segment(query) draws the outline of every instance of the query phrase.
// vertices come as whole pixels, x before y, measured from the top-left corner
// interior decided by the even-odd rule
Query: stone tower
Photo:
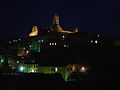
[[[55,24],[59,25],[59,17],[56,13],[55,16],[53,18],[53,26]]]

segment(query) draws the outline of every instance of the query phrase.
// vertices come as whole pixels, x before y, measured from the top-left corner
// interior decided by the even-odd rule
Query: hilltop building
[[[101,47],[104,48],[108,47],[113,44],[109,44],[109,40],[99,33],[95,32],[88,32],[80,31],[80,30],[76,28],[72,31],[66,30],[63,29],[59,23],[59,17],[56,13],[55,16],[53,18],[53,25],[52,25],[49,27],[45,27],[33,26],[32,31],[29,35],[28,37],[20,38],[19,37],[13,38],[8,40],[8,50],[6,51],[9,51],[8,60],[8,64],[11,69],[16,72],[29,73],[42,73],[47,74],[60,73],[65,81],[66,80],[67,80],[72,76],[70,75],[77,76],[73,74],[73,72],[84,76],[87,72],[87,76],[89,71],[88,66],[89,66],[85,61],[87,58],[89,63],[89,56],[92,56],[96,54],[97,54],[96,51],[97,49],[99,53]],[[0,64],[3,64],[3,60],[2,62]],[[85,56],[88,55],[88,58]]]
[[[75,28],[76,29],[72,31],[64,30],[63,30],[59,23],[59,17],[56,13],[55,16],[53,18],[53,25],[49,27],[47,32],[46,33],[52,32],[56,32],[67,33],[67,34],[71,33],[75,33],[79,32],[79,29]],[[38,26],[33,26],[32,31],[33,32],[29,33],[29,36],[36,36],[40,34],[42,34],[38,32],[41,32],[42,29],[38,29]],[[43,30],[43,32],[44,32],[44,31]]]

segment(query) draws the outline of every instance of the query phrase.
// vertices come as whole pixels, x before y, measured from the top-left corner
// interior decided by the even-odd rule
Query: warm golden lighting
[[[59,24],[59,17],[56,13],[55,16],[53,18],[53,24],[50,28],[50,31],[47,32],[53,31],[62,32],[62,33],[66,33],[70,34],[71,33],[75,33],[79,32],[79,29],[76,28],[72,31],[67,30],[63,30],[61,26]],[[39,27],[35,26],[32,28],[32,32],[28,34],[30,35],[28,36],[37,36],[38,34],[38,28]]]
[[[27,56],[29,53],[29,51],[27,50],[19,50],[17,53],[18,56]]]
[[[35,26],[32,28],[32,32],[28,35],[31,36],[37,36],[38,34],[38,30],[37,26]]]
[[[77,70],[77,66],[76,65],[72,65],[72,72],[76,72]]]
[[[86,72],[86,67],[82,66],[79,70],[81,72]]]

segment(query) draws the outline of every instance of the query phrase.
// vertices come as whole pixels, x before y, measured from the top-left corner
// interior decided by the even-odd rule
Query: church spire
[[[59,25],[59,17],[56,12],[55,15],[53,18],[53,24],[55,24]]]

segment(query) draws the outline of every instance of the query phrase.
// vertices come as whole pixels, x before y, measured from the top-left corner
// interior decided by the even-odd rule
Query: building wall
[[[20,72],[29,73],[38,73],[49,74],[60,73],[65,81],[66,81],[70,73],[69,69],[70,68],[66,66],[62,67],[48,66],[40,66],[37,64],[23,64],[19,65],[19,68],[18,68]]]

